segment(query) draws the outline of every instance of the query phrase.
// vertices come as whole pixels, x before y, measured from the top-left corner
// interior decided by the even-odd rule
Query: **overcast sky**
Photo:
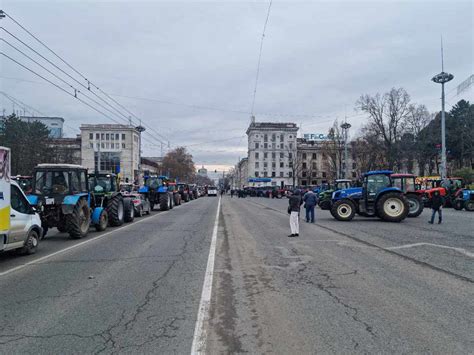
[[[3,0],[1,7],[93,82],[162,135],[159,139],[170,142],[171,147],[187,145],[197,164],[213,168],[234,164],[247,153],[246,129],[249,122],[260,42],[269,1],[35,1]],[[414,102],[425,104],[431,112],[439,109],[440,87],[429,79],[440,71],[440,34],[444,38],[445,70],[454,74],[455,79],[447,85],[448,107],[461,98],[473,100],[472,90],[457,96],[454,88],[474,72],[473,1],[312,1],[300,2],[275,0],[272,5],[264,42],[255,107],[256,121],[297,122],[305,133],[325,133],[335,118],[343,119],[345,113],[353,127],[351,135],[356,135],[365,118],[353,108],[359,95],[388,91],[392,87],[405,87]],[[1,62],[1,90],[48,115],[65,117],[67,136],[77,134],[80,123],[113,123],[58,89],[2,57]],[[52,59],[46,50],[39,46],[9,19],[0,20],[3,27]],[[51,76],[2,42],[2,51],[48,77]],[[161,144],[146,133],[144,155],[160,156]],[[1,96],[0,105],[9,113],[12,109],[12,103]],[[17,42],[2,31],[2,38],[21,48]]]

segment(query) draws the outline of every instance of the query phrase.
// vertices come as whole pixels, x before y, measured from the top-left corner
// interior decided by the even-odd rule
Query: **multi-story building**
[[[42,123],[47,126],[50,132],[49,136],[52,138],[62,138],[63,136],[63,130],[64,118],[60,117],[45,117],[25,116],[19,116],[19,117],[22,121],[31,122],[38,121]]]
[[[203,165],[198,171],[197,173],[199,176],[206,177],[208,176],[208,171]]]
[[[234,184],[236,189],[237,188],[241,189],[244,187],[249,185],[248,180],[248,158],[243,158],[239,160],[234,169],[235,180]]]
[[[76,138],[61,138],[51,139],[49,146],[52,148],[52,156],[49,162],[53,163],[70,164],[76,164],[80,165],[82,163],[81,158],[81,136],[77,134]]]
[[[86,167],[91,171],[97,170],[105,172],[119,173],[121,177],[124,181],[140,181],[140,134],[140,130],[133,126],[118,124],[84,124],[80,126],[82,141],[81,151],[82,159],[82,165]]]
[[[350,146],[348,144],[348,177],[345,176],[345,166],[344,151],[343,146],[337,146],[334,142],[322,139],[317,140],[313,140],[298,138],[297,143],[297,161],[296,161],[298,181],[298,185],[302,186],[311,185],[318,185],[329,182],[339,178],[356,179],[357,175],[356,167],[352,157]]]
[[[297,149],[297,136],[298,128],[295,123],[284,123],[258,122],[252,121],[246,132],[248,136],[248,181],[252,181],[247,185],[254,186],[278,186],[293,185],[296,181],[296,167],[295,165]]]

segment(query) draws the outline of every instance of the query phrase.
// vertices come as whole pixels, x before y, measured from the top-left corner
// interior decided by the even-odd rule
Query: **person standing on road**
[[[306,211],[306,222],[309,223],[309,222],[314,223],[315,221],[315,207],[317,203],[317,196],[311,189],[306,193],[304,194],[303,199],[303,200],[305,204],[304,206]]]
[[[440,195],[439,191],[435,191],[431,200],[432,215],[430,220],[429,223],[433,225],[436,213],[437,211],[438,213],[438,224],[442,224],[442,209],[445,202],[445,201],[444,197]]]
[[[290,215],[290,224],[291,234],[287,237],[298,237],[299,235],[299,219],[300,207],[302,203],[299,190],[295,190],[292,196],[290,197],[289,202],[288,212]]]
[[[234,194],[234,189],[231,189],[230,193],[231,197],[232,199]]]

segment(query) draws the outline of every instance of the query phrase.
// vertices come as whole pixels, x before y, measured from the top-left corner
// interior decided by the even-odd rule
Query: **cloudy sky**
[[[149,127],[144,143],[144,155],[160,155],[163,141],[163,148],[186,145],[198,163],[215,168],[232,165],[247,153],[245,132],[249,122],[261,38],[269,1],[40,1],[2,0],[2,8],[105,92],[138,117]],[[305,133],[326,132],[333,121],[347,116],[353,127],[351,134],[356,135],[365,117],[354,110],[354,103],[361,94],[383,92],[393,87],[405,87],[414,102],[425,104],[431,112],[439,109],[440,88],[429,79],[440,70],[440,35],[444,37],[445,69],[456,76],[447,88],[448,107],[462,97],[473,101],[472,90],[458,96],[454,88],[474,72],[473,1],[285,1],[273,0],[265,36],[254,112],[258,121],[297,122]],[[65,117],[67,136],[77,134],[80,123],[113,123],[95,111],[2,56],[0,77],[1,90],[47,115]],[[40,46],[9,19],[0,20],[4,28],[30,45],[80,81],[84,80]],[[1,41],[2,52],[57,83],[69,92],[74,91]],[[2,38],[35,58],[39,58],[2,30]],[[9,114],[13,107],[10,101],[1,96],[0,105]],[[72,80],[55,70],[58,75],[77,86]],[[106,113],[117,121],[124,117]]]

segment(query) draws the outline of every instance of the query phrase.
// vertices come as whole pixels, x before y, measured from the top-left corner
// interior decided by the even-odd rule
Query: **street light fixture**
[[[447,178],[447,170],[446,172],[447,164],[446,153],[445,130],[445,93],[444,84],[452,80],[454,77],[452,74],[446,73],[444,71],[434,76],[431,80],[436,83],[441,84],[442,88],[442,94],[441,98],[442,102],[441,121],[441,176],[443,180]]]
[[[352,125],[346,122],[340,125],[340,127],[343,129],[344,135],[344,159],[345,165],[344,174],[344,178],[348,179],[348,154],[347,145],[348,135],[348,131],[351,126]]]

